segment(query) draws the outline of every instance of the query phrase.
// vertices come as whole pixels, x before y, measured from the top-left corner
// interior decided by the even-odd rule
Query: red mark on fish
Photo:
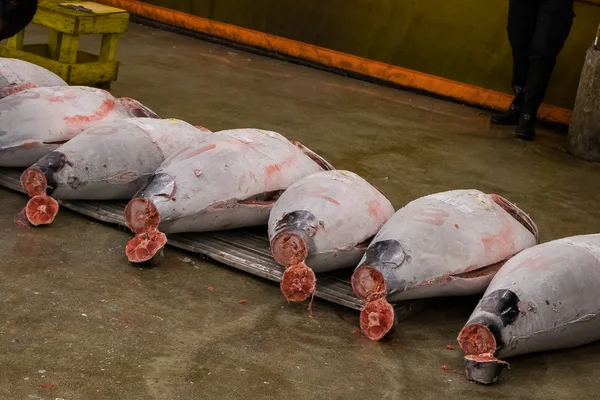
[[[26,83],[15,84],[11,85],[0,90],[0,98],[2,98],[28,89],[37,88],[37,85],[32,82],[24,82]],[[35,98],[39,98],[39,95]]]
[[[387,215],[379,198],[375,197],[369,201],[368,205],[369,213],[379,224],[383,225],[387,221],[389,217]]]
[[[333,198],[329,196],[322,194],[328,192],[327,188],[322,187],[320,188],[315,188],[310,190],[306,190],[300,193],[302,193],[302,197],[311,198],[319,198],[327,201],[338,206],[341,205],[340,202]]]
[[[440,226],[444,224],[444,219],[450,215],[448,213],[442,210],[434,209],[429,209],[431,210],[426,210],[415,215],[413,218],[414,221],[421,222],[437,226]]]
[[[283,161],[279,163],[270,165],[265,168],[266,177],[265,180],[265,185],[268,190],[281,187],[281,182],[285,180],[282,174],[282,170],[293,166],[297,162],[298,154],[296,151],[293,151],[290,156]]]
[[[97,111],[90,115],[82,115],[68,116],[64,117],[64,120],[67,124],[67,129],[68,133],[77,132],[81,130],[81,125],[99,121],[107,117],[110,112],[115,108],[115,101],[112,99],[106,99],[102,104]]]
[[[182,160],[186,160],[201,154],[207,151],[212,150],[216,148],[216,144],[209,144],[193,151],[186,155]]]

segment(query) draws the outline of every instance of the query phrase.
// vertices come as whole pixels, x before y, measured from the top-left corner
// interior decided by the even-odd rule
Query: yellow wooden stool
[[[116,59],[116,51],[119,35],[127,30],[130,15],[124,10],[88,1],[79,2],[71,1],[66,2],[42,1],[32,22],[50,29],[48,44],[40,44],[24,45],[24,31],[9,39],[6,45],[0,48],[0,56],[20,59],[34,63],[55,73],[72,85],[83,85],[109,88],[111,82],[117,79],[119,63]],[[99,55],[78,51],[80,35],[97,34],[102,34],[101,48]]]

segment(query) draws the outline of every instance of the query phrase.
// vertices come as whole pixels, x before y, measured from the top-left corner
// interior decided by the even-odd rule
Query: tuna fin
[[[284,191],[282,189],[277,191],[267,192],[258,194],[245,199],[237,202],[241,205],[256,206],[269,205],[269,206],[275,203],[279,198]]]
[[[308,148],[298,141],[293,140],[290,142],[297,147],[302,150],[302,152],[312,159],[316,163],[324,170],[335,170],[336,168],[330,163],[321,156],[316,153]]]
[[[451,278],[468,279],[473,279],[482,277],[488,275],[495,275],[498,270],[505,264],[507,260],[503,260],[503,261],[469,271],[450,275]]]
[[[118,99],[121,105],[130,113],[132,117],[142,118],[146,118],[163,119],[153,111],[138,101],[127,97],[123,97]]]
[[[360,251],[365,252],[367,251],[368,247],[374,238],[376,236],[372,236],[355,245],[354,248]]]
[[[517,206],[501,196],[496,194],[491,194],[492,200],[520,223],[533,234],[536,239],[536,241],[539,245],[540,239],[539,234],[539,230],[537,226],[531,218],[531,217],[521,210]]]
[[[64,140],[48,141],[41,142],[43,143],[41,144],[52,145],[59,145],[59,146],[68,142],[68,139]]]

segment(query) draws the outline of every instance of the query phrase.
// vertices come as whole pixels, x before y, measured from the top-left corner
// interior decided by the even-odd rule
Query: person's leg
[[[519,119],[521,106],[524,98],[524,88],[527,83],[527,78],[530,66],[529,61],[529,52],[536,25],[540,0],[509,0],[509,6],[507,30],[509,41],[512,49],[513,63],[513,71],[512,86],[516,96],[508,109],[503,113],[492,117],[492,122],[499,124],[516,125]]]
[[[541,0],[536,27],[529,52],[529,61],[530,65],[521,116],[517,130],[517,136],[523,139],[533,139],[535,132],[534,128],[536,115],[543,101],[549,81],[556,63],[556,59],[563,47],[564,43],[568,36],[572,25],[574,16],[573,9],[573,0]]]

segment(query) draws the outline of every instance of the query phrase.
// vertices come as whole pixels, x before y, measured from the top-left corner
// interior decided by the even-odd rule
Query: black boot
[[[520,117],[515,133],[516,137],[522,140],[533,140],[535,136],[535,126],[536,114],[528,111],[524,110]]]
[[[517,125],[521,114],[521,110],[524,99],[524,91],[522,87],[516,86],[514,88],[516,95],[511,104],[509,108],[503,113],[492,116],[491,121],[496,124],[503,125]]]

